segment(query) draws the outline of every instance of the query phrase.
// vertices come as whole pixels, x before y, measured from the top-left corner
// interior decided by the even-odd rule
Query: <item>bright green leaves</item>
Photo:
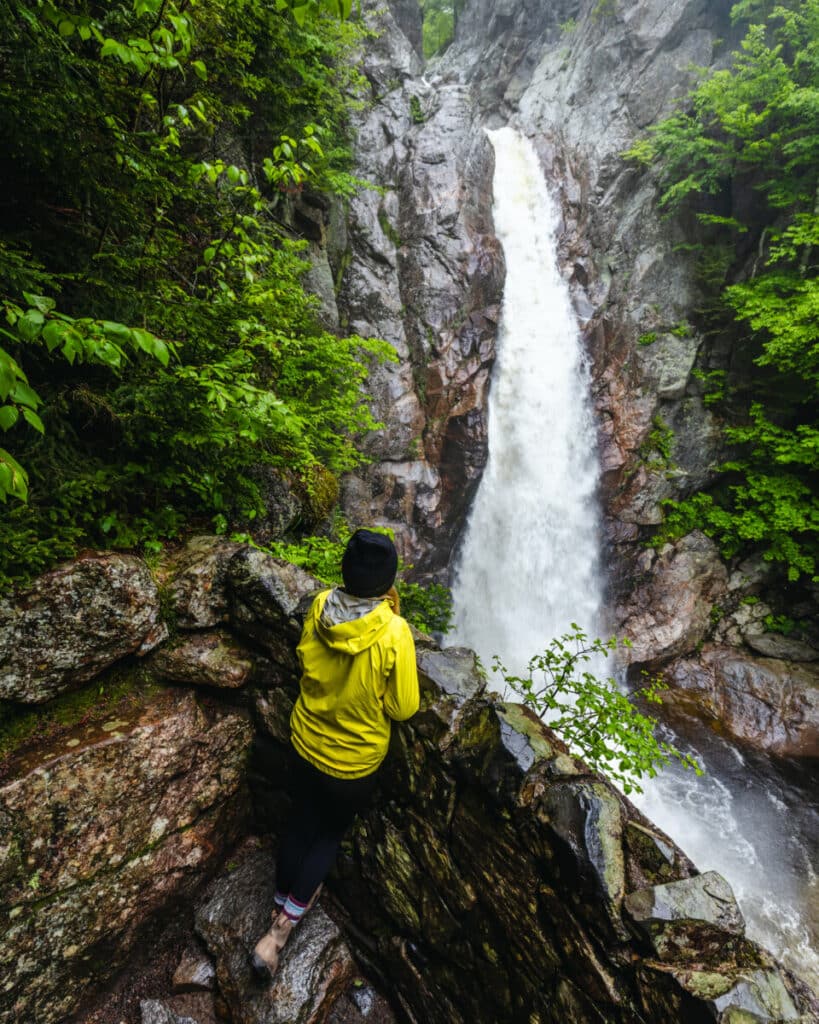
[[[814,391],[819,385],[819,277],[804,279],[798,274],[773,270],[750,281],[728,287],[724,293],[739,319],[748,323],[753,330],[762,334],[762,352],[756,359],[757,365],[774,367],[782,373],[798,375]],[[819,216],[816,220],[819,230]]]
[[[68,555],[78,542],[108,546],[154,545],[192,523],[207,525],[260,514],[265,507],[254,475],[260,465],[286,466],[308,491],[324,465],[341,471],[362,459],[356,445],[362,434],[377,428],[367,405],[366,376],[373,361],[393,354],[381,344],[327,335],[315,322],[316,304],[301,284],[308,265],[280,222],[290,220],[288,193],[305,188],[349,194],[357,185],[349,175],[349,98],[367,85],[349,55],[363,36],[360,24],[340,20],[352,10],[349,2],[312,3],[296,17],[269,0],[118,0],[101,6],[21,0],[18,18],[0,19],[0,43],[6,74],[0,84],[0,183],[7,194],[47,196],[48,202],[27,204],[26,217],[0,223],[0,405],[3,494],[29,500],[8,502],[0,521],[0,588]]]
[[[86,318],[76,319],[56,311],[56,302],[50,297],[24,292],[23,296],[30,307],[25,309],[9,301],[0,304],[9,329],[0,328],[0,333],[10,342],[27,346],[44,346],[48,353],[58,355],[71,365],[76,362],[102,365],[119,371],[127,361],[131,352],[144,352],[166,367],[174,348],[144,329],[128,327],[116,322]],[[37,411],[43,400],[30,385],[20,366],[4,349],[0,348],[0,402],[0,429],[8,431],[22,421],[42,435],[46,430]],[[9,495],[24,501],[28,498],[28,475],[21,465],[5,450],[0,450],[0,501],[5,502]]]
[[[662,682],[654,679],[628,696],[621,692],[613,678],[601,679],[586,667],[590,663],[601,670],[606,670],[608,659],[620,645],[629,646],[628,641],[591,639],[573,622],[570,632],[552,640],[543,652],[532,657],[523,676],[511,675],[496,655],[492,668],[568,745],[573,752],[583,758],[590,767],[622,785],[624,792],[641,791],[639,780],[644,776],[653,777],[673,759],[701,774],[701,770],[693,759],[655,736],[656,720],[641,713],[635,705],[635,701],[659,703]]]
[[[305,27],[309,21],[317,18],[326,13],[344,20],[348,18],[352,11],[353,4],[352,0],[305,0],[276,0],[276,9],[282,12],[289,9],[297,25],[301,28]]]
[[[74,318],[56,311],[54,299],[23,293],[26,299],[33,307],[25,310],[10,301],[0,304],[11,330],[0,329],[0,333],[8,339],[29,344],[44,344],[48,352],[60,354],[70,365],[76,362],[104,365],[114,370],[120,370],[133,352],[145,352],[166,367],[175,347],[142,328],[132,328],[117,322],[87,318]]]

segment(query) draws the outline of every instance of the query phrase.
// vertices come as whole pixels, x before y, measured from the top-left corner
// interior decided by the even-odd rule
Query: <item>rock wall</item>
[[[362,69],[372,87],[372,105],[358,127],[358,173],[386,190],[360,192],[349,204],[349,248],[340,281],[339,310],[345,326],[365,336],[381,336],[394,346],[400,362],[379,367],[371,376],[371,392],[384,429],[369,439],[368,451],[374,465],[345,479],[342,502],[352,522],[379,522],[394,527],[401,554],[429,574],[444,572],[486,459],[486,399],[503,279],[503,257],[492,232],[491,207],[492,154],[468,87],[459,81],[427,83],[416,52],[386,8],[373,2],[363,4],[378,35],[362,54]]]
[[[410,724],[396,727],[377,802],[346,845],[326,908],[340,919],[346,939],[321,911],[289,949],[274,992],[252,984],[245,957],[270,910],[274,865],[265,844],[245,846],[221,879],[197,899],[196,930],[215,966],[201,972],[217,990],[216,1010],[231,1021],[318,1024],[350,995],[357,959],[383,988],[403,1020],[423,1022],[586,1022],[819,1021],[819,1006],[808,990],[744,935],[743,919],[726,882],[712,872],[700,875],[683,853],[610,786],[590,772],[532,714],[489,693],[471,651],[443,650],[417,634],[423,708]],[[23,1020],[100,1022],[104,1017],[82,1017],[82,1005],[150,944],[163,922],[187,905],[250,827],[278,832],[286,815],[288,717],[298,684],[294,649],[316,582],[300,569],[219,538],[197,538],[159,569],[157,590],[170,638],[144,662],[128,657],[87,681],[87,670],[109,639],[85,632],[73,653],[86,687],[75,691],[69,674],[63,695],[42,704],[40,682],[52,671],[49,648],[29,647],[28,688],[0,731],[0,943],[2,1024]],[[84,576],[77,565],[58,569],[6,603],[0,623],[37,637],[41,614],[53,621],[54,605],[33,600],[59,582],[69,615]],[[146,1000],[142,1021],[180,1019],[166,1003]],[[110,613],[136,616],[126,587]],[[0,645],[0,666],[14,664]]]
[[[481,128],[511,122],[533,139],[564,211],[559,253],[592,364],[600,443],[601,498],[610,629],[633,640],[634,669],[669,667],[668,679],[678,681],[703,642],[741,647],[743,659],[757,659],[759,680],[769,676],[763,656],[796,661],[814,696],[819,690],[819,629],[814,595],[791,596],[770,565],[726,566],[712,541],[697,533],[655,552],[643,546],[662,519],[662,500],[682,497],[708,483],[725,454],[717,420],[693,371],[704,364],[704,339],[694,321],[700,297],[691,261],[676,248],[684,240],[680,223],[660,219],[655,180],[621,156],[650,123],[672,111],[693,83],[693,66],[720,66],[742,32],[730,22],[731,0],[562,0],[551,5],[512,0],[491,4],[468,0],[458,22],[457,39],[424,69],[402,30],[412,3],[404,0],[389,12],[370,4],[367,15],[380,33],[362,56],[362,67],[371,84],[373,105],[359,125],[359,171],[388,191],[357,196],[349,209],[349,247],[339,282],[339,309],[350,328],[386,337],[400,359],[373,376],[375,407],[386,428],[369,442],[373,465],[345,481],[342,502],[352,522],[384,522],[395,529],[401,552],[426,577],[449,578],[457,558],[457,546],[487,453],[486,405],[503,279],[503,258],[493,237],[491,215],[492,157]],[[794,618],[813,623],[814,639],[789,640],[757,615],[755,632],[746,627],[750,602],[770,603]],[[724,723],[737,738],[765,747],[765,733],[734,727],[735,714]],[[819,748],[813,740],[799,743],[800,752],[817,757]]]

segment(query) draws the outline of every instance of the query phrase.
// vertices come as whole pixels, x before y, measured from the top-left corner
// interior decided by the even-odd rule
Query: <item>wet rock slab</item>
[[[109,721],[65,740],[60,750],[49,750],[45,759],[24,758],[0,794],[0,1022],[29,1019],[44,1024],[60,1022],[78,1003],[126,962],[129,952],[138,946],[145,926],[160,918],[171,904],[190,895],[212,870],[228,844],[232,844],[248,810],[243,790],[245,766],[252,734],[246,719],[233,711],[204,711],[191,693],[160,690],[128,718]]]
[[[656,955],[663,959],[687,958],[700,959],[704,956],[727,953],[731,935],[740,936],[744,934],[744,920],[730,886],[722,876],[712,871],[698,876],[638,891],[629,895],[625,901],[626,912],[639,931],[650,943]]]
[[[294,930],[282,954],[278,970],[272,984],[259,982],[250,966],[249,956],[259,938],[270,925],[275,883],[275,865],[270,849],[249,843],[236,858],[237,864],[231,873],[217,881],[206,902],[196,913],[196,928],[215,960],[219,989],[229,1007],[234,1024],[320,1024],[357,972],[348,948],[338,928],[317,903]]]

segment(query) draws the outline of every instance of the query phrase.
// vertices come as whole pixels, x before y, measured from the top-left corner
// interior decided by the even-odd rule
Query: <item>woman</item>
[[[341,839],[357,813],[367,805],[375,789],[378,770],[388,750],[391,720],[403,721],[418,711],[419,697],[414,644],[408,623],[400,617],[398,596],[393,586],[398,562],[395,546],[386,535],[361,529],[350,538],[342,560],[343,588],[322,591],[315,599],[306,620],[297,652],[302,672],[299,696],[290,719],[294,761],[291,791],[293,807],[279,851],[273,925],[256,946],[250,961],[261,976],[271,979],[278,965],[279,955],[292,930],[318,895],[318,890],[334,862]]]

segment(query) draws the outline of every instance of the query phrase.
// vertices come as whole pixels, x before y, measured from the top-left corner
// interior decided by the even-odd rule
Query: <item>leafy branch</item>
[[[621,646],[630,647],[628,640],[590,638],[573,622],[570,631],[550,641],[544,651],[531,657],[524,676],[511,674],[497,655],[493,659],[492,671],[500,674],[505,683],[555,731],[594,770],[621,784],[625,793],[642,791],[638,781],[645,776],[652,777],[673,760],[701,775],[702,770],[691,756],[656,738],[656,720],[640,712],[633,701],[661,703],[660,693],[665,687],[661,680],[655,678],[628,696],[621,691],[612,677],[601,679],[586,667],[590,663],[601,665]]]

